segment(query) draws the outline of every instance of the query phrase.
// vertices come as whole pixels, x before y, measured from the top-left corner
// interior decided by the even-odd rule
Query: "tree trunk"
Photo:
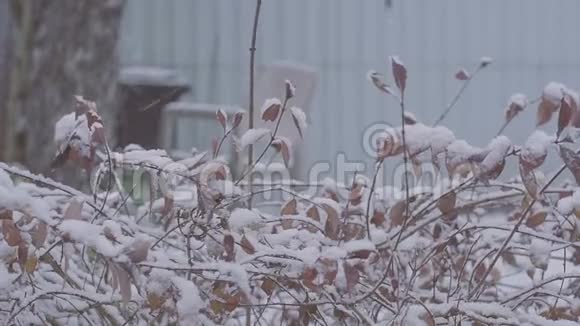
[[[9,55],[11,51],[8,51],[11,39],[11,28],[12,24],[10,10],[10,2],[6,1],[0,1],[0,81],[4,81],[0,85],[0,161],[4,160],[4,152],[5,154],[4,145],[5,144],[4,137],[4,133],[6,121],[5,113],[6,109],[8,90],[7,84],[8,85],[10,61]]]
[[[35,172],[48,172],[50,163],[56,152],[56,147],[53,142],[54,123],[65,113],[73,111],[73,95],[79,94],[97,102],[100,114],[110,135],[115,128],[113,124],[116,83],[118,72],[117,44],[124,0],[60,0],[56,1],[44,0],[12,0],[11,5],[13,36],[10,51],[12,52],[6,109],[4,113],[3,121],[5,161],[19,161]]]

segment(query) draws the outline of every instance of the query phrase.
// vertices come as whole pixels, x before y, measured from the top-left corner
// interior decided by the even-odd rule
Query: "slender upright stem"
[[[466,80],[465,81],[462,86],[456,94],[445,110],[435,122],[432,126],[436,126],[445,119],[448,114],[458,101],[464,92],[467,88],[469,84],[474,78],[479,71],[483,68],[480,64],[470,77]]]
[[[255,61],[256,41],[260,10],[262,1],[261,0],[257,0],[256,4],[253,27],[250,51],[250,68],[249,103],[249,129],[254,128],[254,83]],[[248,148],[248,166],[252,166],[253,162],[253,146],[251,143]],[[248,181],[248,187],[251,191],[252,186],[251,181],[251,174]],[[249,208],[251,209],[252,204],[250,196],[248,203]]]

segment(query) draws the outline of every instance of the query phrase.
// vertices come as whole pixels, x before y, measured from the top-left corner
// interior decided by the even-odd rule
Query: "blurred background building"
[[[405,63],[408,70],[408,109],[427,125],[434,122],[462,85],[453,76],[460,67],[473,71],[482,56],[493,57],[493,64],[477,75],[457,105],[443,123],[453,129],[458,136],[483,147],[503,124],[504,108],[511,94],[521,91],[531,99],[538,97],[547,81],[557,80],[572,88],[580,88],[580,43],[575,31],[580,2],[573,0],[555,1],[535,0],[486,0],[464,1],[379,0],[365,1],[335,0],[263,0],[257,46],[257,62],[262,65],[283,61],[307,65],[317,70],[319,79],[308,112],[310,125],[303,144],[305,165],[322,160],[335,161],[336,153],[343,152],[349,160],[373,161],[363,150],[364,129],[379,121],[399,125],[398,103],[378,93],[367,81],[365,75],[369,69],[376,69],[390,77],[388,55],[397,54]],[[123,66],[150,65],[175,69],[187,79],[192,88],[185,98],[190,101],[247,107],[249,47],[254,7],[254,1],[129,0],[122,23],[121,46],[121,62]],[[535,107],[531,107],[504,132],[516,142],[523,142],[535,127]],[[203,146],[203,135],[216,126],[207,124],[183,131],[179,136],[190,141],[187,145]]]
[[[484,146],[503,124],[505,104],[512,93],[522,92],[532,99],[540,95],[544,85],[555,79],[574,89],[580,87],[580,43],[575,31],[580,2],[575,0],[550,1],[544,0],[446,0],[438,1],[416,0],[376,0],[362,1],[340,0],[263,0],[258,36],[256,58],[260,77],[275,64],[312,73],[311,97],[304,100],[310,126],[302,144],[298,144],[301,166],[308,166],[317,161],[327,161],[334,165],[337,153],[344,153],[347,160],[359,160],[369,163],[373,160],[364,150],[365,130],[377,122],[400,125],[397,103],[376,91],[366,79],[366,73],[372,68],[390,77],[389,55],[399,55],[408,68],[407,108],[426,124],[433,123],[451,100],[462,84],[452,76],[462,67],[471,71],[478,65],[482,56],[492,57],[494,62],[477,76],[443,124],[454,130],[457,136],[477,145]],[[215,0],[127,0],[122,11],[119,35],[120,72],[130,68],[143,79],[153,76],[154,83],[165,80],[184,87],[171,99],[209,107],[248,108],[249,49],[255,1]],[[180,120],[179,130],[169,137],[172,146],[181,150],[210,148],[210,138],[220,131],[213,118],[201,114],[198,121]],[[535,128],[535,106],[514,121],[504,133],[520,144]],[[299,83],[297,92],[304,92]],[[162,88],[159,94],[168,94]]]

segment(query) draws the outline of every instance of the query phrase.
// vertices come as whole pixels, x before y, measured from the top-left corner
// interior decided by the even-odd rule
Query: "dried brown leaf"
[[[247,253],[251,255],[255,253],[256,252],[255,248],[251,242],[247,239],[245,235],[244,235],[240,243],[243,250]]]
[[[517,267],[518,267],[516,259],[513,253],[512,253],[508,251],[504,251],[501,256],[502,260],[506,263],[512,266]]]
[[[244,116],[244,112],[240,111],[239,111],[234,114],[232,125],[232,128],[236,128],[240,125],[242,121]]]
[[[539,104],[537,111],[537,126],[540,126],[550,121],[551,118],[553,114],[557,109],[558,108],[558,104],[556,104],[549,100],[544,98],[543,97]]]
[[[147,259],[150,243],[146,239],[136,238],[133,242],[128,249],[127,253],[126,253],[132,263],[139,263]]]
[[[339,217],[339,213],[332,207],[327,204],[322,204],[322,208],[323,208],[327,215],[325,226],[325,233],[327,237],[333,240],[338,240],[339,235],[341,227]]]
[[[537,198],[538,194],[539,188],[536,177],[534,171],[529,169],[524,165],[520,159],[520,161],[519,168],[522,181],[529,195],[533,198]]]
[[[65,220],[80,220],[82,216],[82,209],[84,202],[80,201],[75,198],[73,198],[65,210],[63,218]]]
[[[295,198],[293,198],[284,205],[281,210],[281,215],[283,216],[292,215],[296,215],[298,214],[297,207],[297,202]]]
[[[31,232],[31,241],[33,245],[37,248],[39,248],[43,246],[47,236],[48,230],[47,231],[47,226],[44,222],[38,221],[38,222],[35,226]]]
[[[371,219],[371,223],[375,225],[377,227],[382,227],[385,221],[386,221],[385,214],[386,213],[376,210],[375,210]]]
[[[402,61],[396,56],[392,56],[391,58],[392,70],[394,79],[397,86],[403,95],[405,91],[407,76],[407,72],[405,67]]]
[[[573,107],[571,101],[573,101],[570,96],[565,96],[561,98],[559,114],[558,119],[558,123],[557,136],[559,136],[564,129],[568,126],[574,113],[576,108]]]
[[[540,211],[533,214],[527,218],[526,222],[526,226],[533,228],[542,224],[545,222],[547,216],[547,212],[543,211]]]
[[[0,220],[12,220],[13,215],[13,211],[8,209],[0,209]]]
[[[20,233],[20,230],[17,228],[12,220],[2,220],[2,232],[4,239],[8,245],[13,247],[18,245],[22,243],[23,240]]]
[[[232,235],[227,233],[224,237],[223,243],[225,256],[224,259],[229,262],[233,261],[235,257],[234,252],[234,239]]]
[[[308,217],[317,222],[320,222],[320,214],[317,207],[313,205],[307,210],[306,215]],[[309,224],[307,227],[307,229],[311,232],[316,233],[318,230],[318,228],[314,226]]]
[[[454,211],[457,197],[455,192],[454,191],[450,191],[443,195],[438,201],[438,207],[441,212],[445,215],[447,215]]]
[[[291,156],[292,152],[291,147],[291,143],[289,139],[280,137],[280,138],[275,139],[272,143],[272,145],[277,151],[281,153],[286,167],[289,167],[291,162]]]
[[[276,102],[271,105],[262,111],[261,119],[264,121],[272,121],[272,122],[277,120],[281,110],[281,104]]]
[[[389,215],[392,227],[393,226],[399,226],[403,224],[405,218],[404,214],[406,209],[406,202],[403,200],[396,202],[390,210]]]
[[[569,148],[567,144],[560,144],[560,155],[566,166],[572,173],[578,185],[580,185],[580,156],[573,149]]]
[[[359,271],[353,266],[346,262],[344,262],[343,266],[346,278],[347,291],[352,291],[356,285],[359,281],[360,275]]]
[[[24,268],[27,273],[32,273],[36,270],[38,259],[36,256],[33,255],[28,257],[24,265]]]

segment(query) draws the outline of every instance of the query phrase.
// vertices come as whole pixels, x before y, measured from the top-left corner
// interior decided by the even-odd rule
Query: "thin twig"
[[[260,10],[262,1],[261,0],[257,0],[256,4],[253,27],[250,51],[250,74],[249,97],[249,129],[254,129],[254,88],[255,80],[254,82],[255,66],[255,59],[256,43],[258,26]],[[253,146],[251,143],[248,148],[248,166],[253,166]],[[251,198],[248,198],[248,205],[251,210],[252,202]],[[248,181],[248,183],[251,190],[251,175]]]
[[[471,76],[466,80],[465,81],[452,100],[444,111],[434,123],[433,126],[436,126],[445,119],[448,114],[458,101],[464,92],[467,88],[471,81],[483,67],[482,65],[479,65],[475,70]]]

